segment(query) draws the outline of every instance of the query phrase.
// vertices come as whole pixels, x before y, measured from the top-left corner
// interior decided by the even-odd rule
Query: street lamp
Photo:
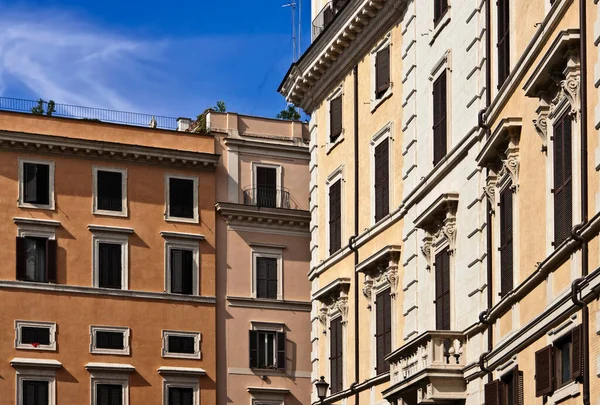
[[[322,403],[327,396],[327,389],[329,388],[329,384],[325,381],[324,376],[321,376],[319,381],[316,382],[315,385],[317,391],[317,395]]]

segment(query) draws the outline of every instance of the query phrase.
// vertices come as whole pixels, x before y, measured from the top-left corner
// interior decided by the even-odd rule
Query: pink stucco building
[[[217,377],[218,381],[217,400],[218,405],[239,404],[247,405],[274,404],[297,405],[310,403],[311,382],[310,301],[310,284],[307,278],[310,260],[309,164],[308,133],[307,124],[226,113],[211,112],[207,118],[207,128],[215,138],[216,152],[223,159],[217,169],[216,200],[217,269]]]

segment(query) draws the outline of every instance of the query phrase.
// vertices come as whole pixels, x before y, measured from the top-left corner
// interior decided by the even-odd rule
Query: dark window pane
[[[122,289],[122,279],[121,275],[122,271],[122,263],[121,259],[122,249],[122,245],[118,244],[104,243],[100,243],[99,246],[99,286],[103,288],[109,288]]]
[[[50,345],[50,329],[45,327],[31,327],[23,326],[21,329],[21,343],[25,344],[40,345]]]
[[[435,167],[446,155],[447,151],[447,91],[446,74],[445,72],[434,82],[433,95],[433,133],[434,140],[433,144],[434,156],[433,163]]]
[[[168,336],[168,352],[172,353],[195,354],[195,337],[179,336]]]
[[[194,218],[194,181],[189,179],[169,178],[169,198],[170,216],[184,218]]]
[[[168,405],[193,405],[193,389],[189,388],[169,387],[169,401]]]
[[[96,387],[96,393],[97,405],[122,405],[123,389],[122,385],[106,384],[98,384]]]
[[[122,174],[118,172],[102,171],[97,171],[97,194],[98,192],[97,199],[98,209],[112,211],[122,211]]]
[[[276,177],[278,171],[274,168],[262,167],[256,167],[256,202],[259,207],[277,208],[277,182]]]
[[[189,250],[173,249],[171,252],[171,292],[181,294],[193,294],[193,251]]]
[[[449,249],[446,248],[435,256],[435,288],[436,320],[436,330],[450,330],[451,326],[450,315],[450,256]]]
[[[24,177],[23,192],[24,202],[33,204],[48,205],[49,203],[49,165],[41,164],[24,163],[23,167],[24,173]]]
[[[24,380],[22,385],[23,391],[23,405],[48,405],[48,381],[40,381]]]
[[[46,245],[47,239],[43,238],[29,238],[25,238],[25,281],[43,282],[47,282],[46,269]]]
[[[329,253],[333,254],[341,249],[341,180],[339,180],[329,187],[329,237]]]
[[[122,350],[124,347],[124,336],[123,332],[116,332],[100,331],[96,331],[96,347],[102,349],[109,349]]]
[[[375,221],[377,222],[387,215],[389,212],[389,141],[386,139],[375,148]]]

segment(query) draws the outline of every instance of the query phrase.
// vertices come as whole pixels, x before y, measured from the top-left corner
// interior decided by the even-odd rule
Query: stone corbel
[[[327,334],[327,327],[326,329],[327,324],[328,314],[329,310],[326,304],[322,303],[320,308],[319,311],[318,318],[321,323],[323,327],[323,334]]]
[[[349,308],[348,303],[348,297],[347,293],[342,293],[330,308],[331,312],[339,311],[341,315],[342,320],[341,321],[342,325],[347,325],[348,319]]]
[[[426,266],[427,270],[431,269],[432,258],[433,236],[429,233],[428,232],[426,236],[423,240],[423,243],[421,247],[421,252],[425,258],[426,260]]]
[[[373,279],[369,275],[365,275],[365,279],[362,291],[368,302],[367,307],[370,311],[372,308],[372,301]]]
[[[571,106],[571,114],[573,119],[577,121],[581,111],[580,94],[580,64],[578,51],[576,48],[568,49],[567,55],[569,56],[566,68],[563,73],[565,78],[561,83],[561,88],[564,92],[565,97],[567,98]]]
[[[495,196],[496,190],[497,176],[494,174],[490,173],[487,177],[486,182],[486,186],[484,186],[484,189],[485,195],[489,201],[491,206],[494,207],[495,205]]]
[[[546,101],[544,96],[542,94],[540,97],[540,104],[536,110],[536,116],[537,118],[533,120],[534,127],[536,131],[539,135],[542,141],[542,152],[547,153],[547,132],[548,116],[550,112],[550,107]]]
[[[443,235],[447,241],[449,246],[448,252],[452,255],[455,253],[456,243],[456,218],[455,213],[448,212],[444,220],[444,224],[442,228]]]
[[[390,261],[390,265],[387,270],[385,274],[386,279],[390,286],[390,295],[392,299],[396,298],[398,291],[399,278],[398,273],[398,266],[397,262],[393,264]]]

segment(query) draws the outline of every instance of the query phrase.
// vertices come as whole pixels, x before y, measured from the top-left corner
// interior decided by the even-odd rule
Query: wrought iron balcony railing
[[[249,187],[243,190],[244,196],[244,204],[260,207],[271,208],[281,208],[290,209],[290,194],[288,190],[284,188],[262,187]]]
[[[332,0],[327,3],[314,19],[312,23],[312,40],[314,41],[329,24],[333,19],[334,15],[346,4],[348,0]]]

